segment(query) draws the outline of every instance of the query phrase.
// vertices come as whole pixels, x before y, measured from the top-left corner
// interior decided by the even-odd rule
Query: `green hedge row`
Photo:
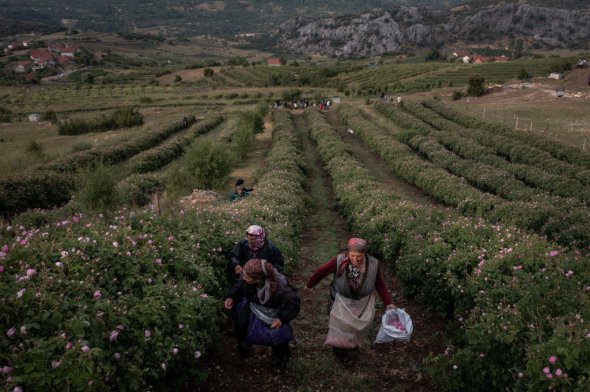
[[[397,141],[391,139],[391,133],[380,130],[367,121],[354,127],[366,130],[359,135],[368,137],[367,143],[375,148],[384,159],[389,162],[393,170],[409,182],[419,186],[422,190],[448,205],[455,207],[462,213],[469,216],[481,216],[492,222],[501,222],[537,232],[566,246],[573,246],[586,250],[590,244],[588,225],[590,221],[587,208],[581,208],[579,201],[571,199],[561,199],[543,196],[534,198],[530,203],[525,201],[507,201],[493,195],[484,193],[468,184],[465,180],[453,175],[441,168],[423,161],[418,162],[408,154],[403,158],[397,154],[400,150]],[[395,122],[396,120],[395,112],[391,113],[391,105],[376,105],[378,111]],[[359,116],[351,115],[348,119],[359,119]]]
[[[67,203],[71,197],[74,190],[74,180],[73,175],[49,172],[30,171],[11,176],[0,180],[0,213],[9,219],[12,215],[20,213],[33,208],[40,208],[47,209]]]
[[[77,135],[95,132],[104,132],[117,129],[143,125],[143,116],[137,109],[131,108],[122,108],[116,110],[108,116],[103,116],[93,121],[88,121],[81,119],[72,119],[59,123],[58,128],[58,133],[61,135]]]
[[[184,136],[168,141],[154,148],[148,150],[136,155],[130,159],[131,171],[135,173],[145,173],[156,170],[171,162],[183,154],[186,146],[191,143],[192,138]],[[207,121],[197,126],[193,133],[193,138],[205,134],[217,126],[223,121],[223,117],[218,117]]]
[[[369,240],[371,250],[393,265],[406,293],[411,294],[441,314],[452,315],[451,330],[452,339],[445,353],[434,355],[428,362],[435,382],[443,389],[450,391],[481,391],[516,390],[520,391],[561,390],[584,391],[589,385],[590,346],[588,342],[590,307],[588,282],[590,277],[589,260],[575,253],[566,253],[540,238],[512,228],[487,224],[479,220],[459,217],[451,211],[418,206],[405,200],[394,197],[368,175],[320,114],[308,113],[312,134],[329,171],[340,207],[352,224],[355,232]]]
[[[423,105],[434,111],[442,116],[463,126],[468,128],[481,129],[512,138],[550,154],[556,159],[565,161],[571,164],[581,166],[590,170],[590,154],[579,150],[579,149],[565,145],[554,140],[550,140],[537,134],[533,136],[523,132],[516,131],[502,124],[492,123],[480,120],[470,116],[462,114],[444,105],[442,102],[434,100],[423,101]]]
[[[537,135],[532,135],[516,131],[508,131],[502,127],[500,132],[486,131],[487,128],[471,129],[467,130],[457,123],[447,119],[433,110],[416,103],[405,102],[403,108],[439,130],[458,131],[483,145],[494,149],[498,155],[513,163],[520,163],[538,167],[550,173],[561,176],[566,176],[579,181],[585,185],[590,185],[590,170],[585,166],[584,155],[581,151],[576,155],[579,159],[581,165],[569,163],[556,158],[544,150],[534,146],[538,144],[544,146],[552,143],[559,145],[561,144],[555,141],[538,143],[536,142],[544,139]],[[563,145],[563,148],[550,149],[556,153],[563,150],[576,151]],[[568,156],[573,156],[571,152]]]
[[[72,154],[67,157],[53,161],[43,167],[45,169],[60,172],[74,172],[82,168],[95,165],[100,162],[109,165],[119,163],[141,152],[151,148],[157,145],[172,135],[181,131],[189,127],[196,122],[195,116],[191,116],[186,123],[180,122],[174,124],[167,128],[159,130],[153,130],[145,133],[140,136],[121,144],[106,148],[81,151],[77,153]]]
[[[536,189],[527,186],[519,180],[515,179],[513,175],[495,167],[473,160],[467,159],[463,159],[447,149],[438,142],[435,137],[427,136],[416,136],[407,143],[410,147],[424,156],[435,165],[448,171],[454,175],[465,179],[472,185],[482,191],[493,194],[508,200],[520,200],[529,201],[535,196],[543,193]]]
[[[439,131],[430,135],[437,139],[442,145],[462,158],[473,160],[487,164],[503,170],[512,174],[515,178],[532,187],[541,189],[548,192],[553,195],[564,197],[572,197],[584,202],[590,201],[590,190],[583,186],[579,181],[559,175],[552,174],[534,166],[515,163],[511,163],[505,159],[498,156],[493,148],[480,145],[477,141],[471,139],[471,136],[480,140],[477,135],[466,135],[462,132],[457,133],[444,131]],[[472,130],[465,131],[466,134],[472,133]]]

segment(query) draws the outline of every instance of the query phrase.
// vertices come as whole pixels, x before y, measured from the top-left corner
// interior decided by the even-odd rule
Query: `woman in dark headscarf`
[[[337,355],[345,354],[351,349],[357,349],[361,341],[367,334],[374,316],[374,292],[377,292],[387,309],[395,309],[381,273],[379,261],[367,253],[367,244],[365,240],[358,238],[351,238],[348,242],[348,251],[333,258],[313,273],[304,288],[304,292],[310,292],[313,287],[329,274],[334,273],[334,280],[331,286],[331,291],[329,331],[326,344],[333,347]]]
[[[273,360],[277,366],[285,367],[291,355],[289,341],[293,339],[292,331],[289,324],[297,315],[300,309],[300,300],[296,290],[288,283],[287,279],[265,260],[251,259],[243,266],[242,277],[228,295],[223,306],[228,310],[232,310],[239,352],[243,356],[248,356],[251,352],[251,344],[262,344],[271,346],[273,351]],[[256,331],[252,331],[255,321],[260,327],[260,320],[268,328],[275,331],[271,342],[261,343],[253,343],[249,340]]]
[[[229,255],[229,267],[237,275],[241,274],[243,266],[248,260],[255,259],[264,259],[271,263],[278,272],[283,273],[284,267],[284,262],[282,254],[272,241],[266,238],[266,234],[263,228],[257,225],[251,225],[246,232],[246,238],[239,241]]]

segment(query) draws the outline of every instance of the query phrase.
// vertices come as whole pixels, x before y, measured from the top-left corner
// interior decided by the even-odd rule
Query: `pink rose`
[[[0,273],[4,272],[4,266],[0,265]]]
[[[70,350],[73,346],[74,345],[70,342],[68,342],[65,347],[67,349],[65,350]]]
[[[96,290],[94,294],[94,299],[96,299],[96,300],[100,299],[102,295],[100,290]]]
[[[87,345],[83,345],[85,346],[82,346],[81,350],[83,351],[81,352],[87,353],[91,350],[90,349]]]
[[[32,277],[36,274],[36,270],[32,268],[28,268],[30,269],[27,269],[26,274],[28,277]]]
[[[121,356],[119,352],[115,352],[113,356],[116,360],[119,360]]]
[[[112,331],[109,337],[110,342],[112,342],[116,341],[118,336],[118,332],[116,331]]]
[[[20,386],[16,386],[13,390],[13,392],[23,392],[23,390]]]
[[[548,374],[546,374],[547,379],[551,380],[553,377],[554,376],[550,373]]]
[[[51,362],[51,365],[53,369],[54,369],[60,366],[61,362],[56,360],[55,360]]]
[[[550,372],[550,368],[548,367],[544,367],[543,369],[543,373],[545,374],[549,374]]]
[[[552,257],[554,257],[559,255],[559,252],[557,251],[552,251],[548,254]]]
[[[550,356],[548,360],[550,364],[555,364],[557,360],[557,357],[553,355],[551,356]]]
[[[179,349],[175,347],[176,348],[173,348],[172,352],[175,356],[179,351]]]
[[[556,368],[555,374],[556,376],[561,377],[563,373],[561,369],[559,367],[557,370]]]
[[[147,338],[149,338],[151,335],[151,331],[149,330],[145,330],[144,332],[144,336]]]
[[[24,294],[26,292],[26,288],[22,288],[24,289],[19,290],[16,295],[18,297],[16,298],[21,298]]]
[[[199,359],[202,355],[200,351],[195,351],[194,355],[196,359]]]
[[[6,254],[10,251],[9,250],[8,244],[7,246],[6,244],[2,246],[1,251]]]

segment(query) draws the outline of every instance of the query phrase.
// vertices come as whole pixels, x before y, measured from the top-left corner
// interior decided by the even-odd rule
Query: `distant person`
[[[271,240],[267,239],[265,231],[261,226],[253,225],[246,230],[246,238],[239,241],[234,248],[229,254],[229,267],[235,275],[241,275],[244,264],[249,260],[254,259],[263,259],[271,263],[278,272],[283,273],[284,269],[284,262],[283,257],[280,251]]]
[[[236,182],[235,186],[235,190],[230,194],[230,201],[235,201],[241,198],[247,197],[254,189],[252,188],[246,188],[244,184],[244,180],[239,178]]]
[[[402,105],[401,104],[401,100],[402,100],[401,96],[397,96],[396,101],[398,106]]]

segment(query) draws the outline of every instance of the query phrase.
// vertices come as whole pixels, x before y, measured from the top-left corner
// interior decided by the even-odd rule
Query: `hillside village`
[[[18,55],[19,60],[9,62],[4,68],[4,75],[19,80],[33,81],[38,79],[40,74],[45,75],[79,68],[79,64],[75,61],[81,52],[79,47],[61,42],[50,42],[43,44],[33,42],[21,41],[11,43],[6,46],[3,51],[5,55]]]

